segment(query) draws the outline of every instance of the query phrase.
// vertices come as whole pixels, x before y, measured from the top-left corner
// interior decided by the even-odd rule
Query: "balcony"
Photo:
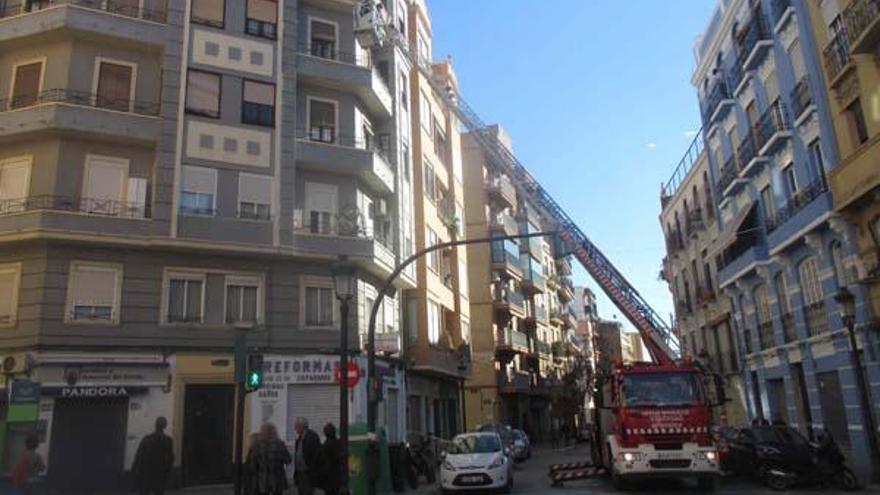
[[[523,270],[524,276],[522,282],[522,290],[527,295],[532,295],[546,292],[547,289],[546,280],[540,270],[540,267],[527,260],[531,260],[531,256],[525,256],[525,261],[523,264]]]
[[[536,349],[539,354],[543,356],[548,356],[552,355],[551,345],[547,342],[540,340],[536,340]]]
[[[386,118],[392,118],[394,109],[393,98],[386,84],[368,59],[357,54],[338,51],[331,47],[308,43],[297,45],[297,77],[300,81],[355,94],[364,102],[372,114]]]
[[[443,348],[430,345],[418,345],[407,348],[407,356],[410,363],[410,368],[421,373],[445,377],[461,377],[465,364],[462,354],[456,349]]]
[[[395,179],[394,172],[387,157],[387,150],[379,146],[375,140],[365,140],[351,136],[339,135],[334,128],[314,126],[309,129],[298,129],[296,152],[297,161],[301,166],[320,172],[358,176],[379,194],[392,194],[395,190]]]
[[[775,342],[773,334],[773,326],[771,321],[768,321],[759,323],[758,330],[760,345],[762,350],[766,350],[775,347]]]
[[[849,45],[853,54],[868,54],[875,53],[880,41],[880,0],[852,0],[848,7],[843,11],[843,17],[847,32]]]
[[[505,175],[501,175],[490,178],[486,187],[490,201],[502,208],[516,206],[516,191],[514,186],[510,179]]]
[[[799,191],[788,201],[786,205],[776,211],[774,215],[767,219],[767,228],[768,232],[773,232],[782,225],[822,195],[828,191],[828,186],[825,177],[821,176],[805,188]]]
[[[835,89],[839,84],[844,76],[852,66],[851,63],[850,49],[846,29],[840,29],[835,35],[823,51],[823,57],[830,87]]]
[[[780,25],[787,16],[794,13],[791,0],[773,0],[770,6],[771,14],[771,20],[775,30],[779,30],[781,27]]]
[[[572,275],[572,268],[571,263],[568,256],[563,256],[555,260],[557,268],[557,272],[561,275],[566,277]]]
[[[549,320],[551,324],[558,325],[564,325],[564,316],[566,312],[559,308],[555,308],[550,311],[549,316]]]
[[[19,40],[39,35],[43,35],[49,31],[63,29],[70,33],[107,38],[111,38],[133,44],[164,46],[167,41],[166,25],[167,13],[164,2],[145,0],[141,2],[120,2],[112,0],[34,0],[28,1],[0,2],[0,44],[12,40]]]
[[[390,240],[381,238],[375,235],[371,226],[367,225],[364,212],[353,211],[351,215],[340,214],[329,216],[322,212],[312,212],[296,210],[294,216],[294,248],[314,254],[329,256],[346,255],[372,273],[384,277],[391,273],[396,265],[396,256]]]
[[[741,272],[749,268],[759,261],[764,261],[767,257],[767,247],[762,243],[750,247],[746,249],[740,254],[726,264],[718,273],[717,277],[720,284],[724,284]]]
[[[732,97],[731,90],[727,81],[723,75],[715,79],[706,96],[703,117],[704,125],[708,128],[713,123],[723,119],[735,103],[735,99]]]
[[[530,238],[522,239],[520,243],[521,251],[526,257],[531,256],[538,259],[543,259],[543,242],[541,237],[532,237]],[[520,232],[536,233],[528,224],[527,222],[520,223]]]
[[[498,373],[498,387],[500,393],[506,394],[529,393],[531,389],[531,379],[529,373],[518,371],[509,371],[501,369]]]
[[[525,317],[525,303],[523,295],[518,291],[511,290],[506,288],[496,288],[493,288],[493,305],[496,310],[512,314],[521,317]]]
[[[826,308],[823,300],[815,303],[805,306],[804,311],[808,333],[809,336],[815,336],[827,332],[830,328]]]
[[[761,116],[755,125],[753,130],[756,147],[760,156],[766,156],[770,154],[782,144],[784,140],[791,137],[791,129],[787,111],[785,106],[778,98],[769,106]]]
[[[773,46],[772,34],[767,25],[766,17],[762,14],[760,4],[756,9],[752,11],[752,16],[748,23],[740,29],[736,36],[736,42],[738,46],[739,60],[740,65],[744,71],[748,71],[756,69]]]
[[[160,138],[161,122],[159,118],[159,104],[127,99],[111,99],[91,93],[65,89],[49,89],[36,94],[20,96],[15,98],[0,99],[0,138],[16,138],[27,133],[53,131],[95,135],[125,143],[154,143]]]
[[[509,359],[504,359],[504,356],[518,353],[522,354],[530,352],[528,337],[525,333],[514,330],[510,328],[505,328],[499,333],[496,345],[496,353],[502,361],[509,361]]]
[[[685,228],[686,234],[690,237],[697,237],[699,233],[705,231],[706,225],[703,219],[702,210],[697,208],[689,213],[685,220]]]
[[[522,277],[524,271],[522,271],[518,245],[513,240],[504,240],[502,241],[493,241],[491,244],[491,255],[492,269],[504,272],[508,275],[517,278]]]
[[[546,324],[549,320],[549,313],[545,306],[535,306],[534,311],[534,316],[538,322]]]
[[[458,233],[461,227],[459,218],[456,209],[454,198],[448,196],[441,199],[437,205],[437,213],[441,221],[451,234],[454,235]]]
[[[792,107],[792,116],[796,122],[801,116],[812,104],[812,97],[808,80],[808,76],[804,75],[791,92],[790,95],[790,99]]]
[[[574,289],[572,280],[568,276],[560,277],[560,286],[558,291],[558,295],[560,300],[563,304],[570,302],[574,300]]]
[[[731,155],[721,167],[717,184],[717,193],[720,198],[731,194],[735,194],[746,181],[740,179],[740,172],[742,169],[739,164],[738,156]]]
[[[105,199],[44,195],[0,201],[0,231],[8,232],[44,229],[77,232],[86,232],[133,237],[150,235],[150,224],[151,212],[151,203],[127,202]]]
[[[782,207],[766,220],[766,226],[768,234],[767,239],[770,249],[775,251],[778,247],[793,241],[801,230],[828,212],[832,210],[832,199],[824,178],[819,178],[805,188],[801,190]]]
[[[872,152],[880,146],[880,133],[857,149],[835,167],[830,173],[831,188],[834,194],[835,208],[839,210],[849,206],[876,188],[880,187],[880,172],[876,164],[876,154]]]
[[[505,212],[500,212],[490,216],[489,229],[503,232],[506,235],[517,235],[519,232],[519,225],[514,217]]]
[[[785,343],[789,343],[793,342],[797,340],[797,334],[795,326],[794,318],[792,313],[784,313],[781,319],[783,330],[783,335]]]

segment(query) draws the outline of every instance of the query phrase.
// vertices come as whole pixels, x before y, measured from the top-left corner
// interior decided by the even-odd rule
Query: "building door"
[[[67,494],[86,493],[101,490],[118,489],[123,487],[123,478],[127,424],[128,398],[101,399],[85,398],[59,399],[54,404],[49,451],[48,475],[50,484]]]
[[[795,403],[798,415],[798,425],[801,433],[811,439],[814,437],[812,419],[802,363],[795,363],[791,365],[791,374],[793,381],[793,385],[795,396]]]
[[[768,400],[770,411],[770,416],[768,419],[773,422],[781,421],[787,424],[789,422],[787,406],[785,384],[782,378],[778,379],[767,380],[767,388]]]
[[[232,475],[232,432],[234,420],[234,407],[235,391],[233,385],[214,384],[210,385],[187,385],[185,389],[182,452],[182,468],[185,485],[199,485],[230,482]]]
[[[824,427],[829,431],[836,442],[844,452],[851,455],[851,447],[845,405],[842,395],[838,372],[836,370],[816,374],[819,387],[819,395]]]

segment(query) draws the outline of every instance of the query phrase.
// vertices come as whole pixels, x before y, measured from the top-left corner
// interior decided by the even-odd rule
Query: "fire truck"
[[[720,378],[710,374],[696,362],[682,358],[677,337],[638,292],[537,181],[511,151],[490,133],[489,128],[455,90],[436,77],[429,61],[423,60],[409,46],[405,38],[388,19],[384,3],[380,0],[362,0],[354,7],[355,35],[359,44],[366,49],[393,46],[404,54],[469,132],[492,164],[509,175],[519,194],[541,209],[545,217],[553,219],[563,251],[576,258],[615,305],[637,329],[653,362],[616,365],[605,373],[597,374],[593,385],[595,409],[592,462],[563,465],[563,480],[583,478],[602,472],[610,473],[615,486],[622,488],[632,479],[643,477],[695,477],[702,489],[714,489],[719,471],[718,454],[713,440],[710,408],[724,402]]]

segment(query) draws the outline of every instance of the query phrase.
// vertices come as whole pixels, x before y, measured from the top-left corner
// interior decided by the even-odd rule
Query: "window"
[[[239,175],[239,210],[238,214],[239,218],[253,219],[258,220],[269,220],[271,216],[272,180],[271,176],[256,175],[241,173]]]
[[[428,340],[430,344],[435,345],[439,343],[442,324],[442,313],[439,304],[429,300],[427,304],[428,318]]]
[[[754,301],[757,313],[758,320],[760,324],[764,324],[770,322],[770,310],[768,302],[767,287],[763,284],[759,284],[754,291]]]
[[[403,173],[404,180],[408,183],[411,179],[410,164],[409,153],[410,153],[408,144],[402,142],[402,151],[401,166]]]
[[[260,314],[260,291],[261,282],[259,278],[252,277],[230,276],[226,276],[226,283],[225,318],[227,323],[256,323],[261,319]]]
[[[192,0],[191,21],[194,23],[207,25],[219,28],[224,28],[225,0]]]
[[[844,262],[843,257],[844,257],[842,245],[839,241],[833,241],[830,247],[830,250],[834,269],[838,287],[842,287],[848,285],[849,279]]]
[[[809,257],[800,264],[799,269],[800,281],[805,305],[810,305],[818,303],[822,301],[823,295],[818,273],[819,273],[818,263],[815,257]]]
[[[168,275],[167,323],[202,323],[204,316],[204,294],[205,278],[204,274],[174,273]]]
[[[424,35],[420,31],[417,35],[417,51],[419,59],[419,64],[430,64],[431,61],[430,50],[428,43]]]
[[[769,220],[775,216],[775,210],[773,194],[771,187],[769,185],[764,187],[761,191],[761,195],[765,218]]]
[[[437,189],[436,178],[433,165],[426,159],[424,161],[424,192],[427,197],[432,203],[436,202],[438,198],[436,197]]]
[[[242,123],[256,125],[271,127],[274,125],[275,115],[274,109],[275,99],[275,85],[248,80],[244,80],[243,89],[242,118]]]
[[[469,344],[471,340],[470,327],[469,322],[461,321],[461,338],[463,342]]]
[[[799,39],[795,39],[788,49],[789,58],[791,61],[794,75],[796,81],[800,80],[806,73],[805,63]]]
[[[309,24],[310,32],[310,51],[313,56],[329,59],[336,59],[336,54],[335,46],[336,46],[337,27],[335,23],[327,22],[314,19],[311,19]]]
[[[783,170],[783,175],[785,182],[786,191],[789,198],[793,198],[798,190],[796,174],[793,165],[790,165]]]
[[[68,286],[66,322],[92,322],[119,323],[119,302],[121,290],[122,272],[121,266],[111,264],[78,262],[71,262]]]
[[[395,329],[395,303],[393,299],[387,297],[383,299],[383,309],[382,313],[384,313],[383,318],[383,325],[379,327],[380,332],[384,331],[386,333],[393,333]]]
[[[777,299],[779,302],[780,310],[783,315],[787,315],[791,313],[791,307],[788,295],[788,289],[787,280],[785,272],[780,272],[775,277],[775,286]]]
[[[431,135],[432,131],[431,125],[433,120],[432,115],[431,103],[427,95],[424,91],[420,91],[420,119],[421,125],[425,132]]]
[[[336,140],[336,103],[332,101],[321,100],[309,98],[307,102],[308,110],[309,132],[308,138],[313,141],[328,143],[334,143]]]
[[[18,304],[18,297],[21,267],[19,263],[0,264],[0,327],[11,326],[15,324]]]
[[[434,152],[442,164],[447,164],[446,147],[446,137],[444,127],[441,123],[436,120],[433,121],[434,133]]]
[[[328,280],[327,284],[317,284],[313,282],[308,282],[304,290],[304,304],[305,326],[310,327],[332,327],[334,323],[333,290]]]
[[[428,267],[436,273],[439,273],[440,267],[440,252],[436,250],[430,252],[427,254],[428,260]],[[427,228],[427,232],[426,247],[430,247],[439,244],[439,236],[431,228]]]
[[[182,166],[182,184],[180,210],[181,214],[204,215],[214,216],[215,212],[215,207],[214,198],[216,187],[217,170],[208,168],[189,166]]]
[[[247,0],[246,24],[245,31],[248,34],[274,40],[277,36],[277,15],[278,5],[276,0]]]
[[[98,60],[98,76],[96,84],[96,106],[113,110],[126,112],[133,110],[133,94],[135,82],[135,64],[107,62]]]
[[[107,215],[119,215],[124,213],[122,206],[124,199],[124,192],[128,177],[129,163],[127,159],[90,155],[86,159],[83,181],[83,188],[80,208],[83,212]]]
[[[400,101],[402,106],[404,110],[408,111],[409,102],[408,97],[408,79],[407,75],[403,72],[401,72],[400,77]]]
[[[187,76],[186,111],[189,113],[214,118],[220,117],[221,79],[221,75],[195,70],[188,70]]]
[[[859,99],[855,99],[845,110],[846,119],[848,124],[850,137],[853,148],[856,148],[868,140],[868,133],[862,107]]]
[[[459,259],[459,291],[461,296],[467,298],[469,295],[469,286],[468,271],[467,264],[461,259]]]
[[[307,182],[305,188],[306,230],[311,233],[320,234],[332,234],[336,232],[337,201],[338,193],[336,185],[319,183]]]
[[[29,190],[31,163],[31,156],[24,156],[0,160],[0,214],[4,214],[24,211]]]
[[[809,144],[808,149],[810,162],[816,178],[824,177],[825,174],[824,161],[820,140],[818,138]]]
[[[43,72],[43,61],[38,61],[15,66],[13,70],[13,78],[11,95],[9,106],[11,109],[25,107],[33,105],[38,102],[42,84]]]

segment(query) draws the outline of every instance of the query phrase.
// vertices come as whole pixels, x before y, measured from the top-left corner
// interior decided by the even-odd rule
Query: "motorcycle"
[[[407,481],[411,489],[417,489],[419,484],[419,477],[423,475],[428,484],[433,484],[436,480],[436,473],[438,464],[428,438],[420,433],[413,432],[407,435],[407,441],[404,447],[404,456],[405,470]]]
[[[813,468],[807,473],[802,472],[798,473],[781,465],[775,465],[764,470],[763,478],[769,488],[779,491],[786,490],[795,484],[806,484],[819,485],[824,488],[830,486],[841,486],[848,491],[853,491],[861,488],[859,480],[845,462],[845,457],[831,435],[826,432],[820,432],[817,443],[811,444],[814,454],[812,460]]]

